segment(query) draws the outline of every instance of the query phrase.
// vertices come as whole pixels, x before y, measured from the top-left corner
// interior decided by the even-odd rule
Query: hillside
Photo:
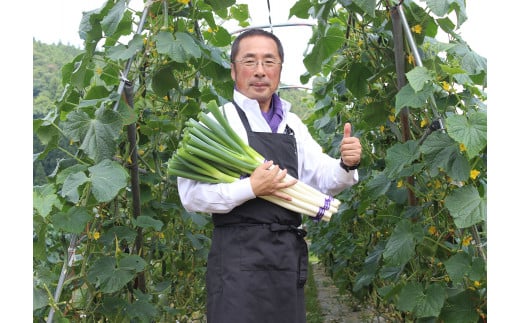
[[[62,66],[68,63],[82,51],[72,46],[60,44],[54,45],[49,45],[33,39],[33,114],[44,115],[50,110],[54,102],[59,96],[63,88],[61,80],[61,70]]]
[[[44,116],[53,108],[55,100],[59,97],[63,89],[61,78],[61,70],[62,66],[68,63],[82,51],[76,47],[61,44],[51,45],[40,42],[33,39],[33,119],[40,118]],[[46,176],[50,174],[56,167],[57,160],[64,157],[63,154],[55,150],[46,155],[44,159],[34,161],[33,166],[33,185],[40,185],[46,183]],[[36,154],[43,151],[44,149],[39,140],[33,134],[33,153]]]

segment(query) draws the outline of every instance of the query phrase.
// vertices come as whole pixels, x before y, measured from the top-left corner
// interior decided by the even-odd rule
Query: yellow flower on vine
[[[418,24],[416,25],[412,27],[411,26],[411,31],[418,34],[421,34],[422,30],[422,26]]]
[[[92,236],[94,240],[98,240],[100,237],[100,233],[98,232],[94,232]]]
[[[434,226],[430,226],[428,229],[429,234],[431,235],[435,235],[437,231],[436,227]]]
[[[144,154],[144,150],[142,149],[138,149],[138,154],[139,156],[143,156]]]
[[[440,181],[439,180],[435,180],[434,183],[434,187],[437,189],[439,189],[441,186],[442,185]]]
[[[462,143],[460,143],[459,148],[461,152],[465,152],[466,150],[466,148],[464,144]]]
[[[472,240],[472,236],[467,236],[467,237],[463,239],[462,244],[464,246],[468,246],[471,242]]]
[[[423,128],[428,125],[428,120],[426,119],[422,119],[420,125],[421,128]]]
[[[165,237],[164,233],[163,232],[159,232],[158,235],[160,239],[164,239]]]
[[[401,188],[403,185],[403,181],[401,180],[400,179],[397,183],[397,188]]]
[[[213,33],[213,30],[210,26],[207,31],[210,33]]]
[[[481,172],[475,169],[472,169],[470,173],[470,178],[474,180],[479,176],[480,173]]]
[[[385,126],[383,125],[381,125],[379,130],[380,130],[381,133],[383,133],[385,129]]]
[[[396,118],[395,115],[389,115],[388,118],[390,122],[394,122]]]
[[[479,288],[481,285],[482,284],[478,281],[474,281],[473,285],[475,286],[473,287]]]
[[[415,60],[414,56],[410,54],[410,55],[407,56],[408,62],[410,64],[411,64],[415,65]]]
[[[103,71],[104,70],[100,67],[97,67],[95,71],[96,74],[101,75]]]
[[[177,0],[177,2],[182,4],[185,5],[189,3],[191,1],[189,0]]]
[[[158,147],[159,152],[163,152],[164,151],[166,147],[162,144]]]
[[[442,87],[444,90],[449,92],[451,89],[451,85],[447,82],[446,81],[442,81],[442,83],[441,81]]]

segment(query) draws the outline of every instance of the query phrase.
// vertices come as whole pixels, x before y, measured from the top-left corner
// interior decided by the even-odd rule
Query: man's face
[[[280,81],[281,70],[282,66],[275,41],[267,37],[261,36],[251,36],[241,40],[239,44],[239,49],[235,59],[235,63],[231,63],[231,75],[239,92],[251,99],[254,99],[258,101],[262,110],[267,112],[272,95],[277,89]],[[257,65],[248,66],[251,62],[257,62]],[[276,64],[268,66],[267,62]]]

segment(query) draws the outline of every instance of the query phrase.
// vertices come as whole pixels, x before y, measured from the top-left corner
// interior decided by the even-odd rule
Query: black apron
[[[227,214],[212,214],[214,226],[211,249],[208,258],[206,279],[207,295],[207,323],[298,323],[306,322],[305,314],[304,287],[307,276],[308,255],[306,242],[304,241],[305,231],[298,228],[301,223],[301,215],[259,198],[255,198],[235,208]],[[244,112],[234,103],[248,134],[249,145],[268,160],[272,160],[283,169],[287,169],[289,174],[297,178],[297,159],[296,142],[291,129],[286,127],[286,134],[253,132]]]

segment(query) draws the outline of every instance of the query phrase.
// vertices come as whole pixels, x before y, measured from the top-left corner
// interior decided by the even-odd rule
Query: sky
[[[68,44],[78,47],[82,47],[82,41],[79,37],[77,30],[82,17],[82,11],[89,11],[99,8],[104,4],[106,0],[47,0],[43,1],[36,1],[33,6],[33,11],[38,13],[35,18],[37,23],[33,25],[33,37],[37,40],[47,43],[59,43]],[[273,28],[274,33],[282,40],[287,59],[283,67],[281,83],[291,85],[301,85],[299,78],[305,71],[303,60],[308,40],[313,32],[310,26],[296,26],[294,27],[277,27]],[[469,19],[463,25],[461,33],[463,37],[475,51],[485,57],[489,50],[482,37],[485,25],[480,23],[482,15],[486,13],[481,7],[475,6],[478,0],[468,0],[467,12]],[[273,25],[284,23],[314,23],[309,20],[304,20],[294,17],[288,19],[290,9],[296,1],[279,1],[270,0],[271,21]],[[269,25],[269,13],[267,1],[255,0],[238,0],[237,3],[248,3],[252,26],[264,26]],[[143,0],[130,0],[129,7],[140,10],[143,8]],[[230,32],[236,31],[241,28],[230,24],[225,26]]]
[[[31,126],[32,114],[32,56],[32,38],[47,43],[60,43],[78,46],[82,44],[77,32],[83,12],[99,8],[106,1],[102,0],[41,0],[25,2],[8,1],[3,4],[4,14],[0,23],[3,33],[2,37],[0,90],[2,94],[3,122],[0,137],[3,152],[0,166],[3,171],[4,188],[1,194],[4,208],[4,232],[0,237],[3,246],[12,246],[3,249],[3,259],[9,259],[9,265],[4,267],[2,274],[6,277],[24,276],[19,279],[6,279],[8,293],[4,293],[0,297],[5,305],[4,318],[14,315],[20,320],[19,306],[8,306],[9,302],[19,304],[21,299],[27,298],[26,304],[30,305],[32,269],[29,255],[32,249],[32,203],[27,203],[32,193],[32,130]],[[514,25],[518,20],[518,2],[505,0],[466,0],[468,20],[462,27],[461,35],[476,52],[488,59],[488,188],[488,223],[488,295],[489,299],[488,316],[491,321],[501,322],[515,317],[516,309],[515,297],[505,294],[517,276],[517,266],[513,266],[510,261],[515,261],[516,241],[519,212],[513,203],[518,199],[516,183],[520,181],[511,153],[516,151],[514,143],[519,136],[514,132],[518,127],[518,110],[516,80],[518,73],[516,52],[510,47],[517,39]],[[284,67],[283,83],[298,84],[298,77],[303,71],[303,52],[311,31],[309,27],[274,28],[284,44],[288,59]],[[289,9],[295,1],[270,0],[272,24],[287,23]],[[268,24],[267,1],[247,0],[253,17],[252,26]],[[130,0],[129,7],[136,8],[142,7],[143,0]],[[23,312],[30,321],[31,310]]]

